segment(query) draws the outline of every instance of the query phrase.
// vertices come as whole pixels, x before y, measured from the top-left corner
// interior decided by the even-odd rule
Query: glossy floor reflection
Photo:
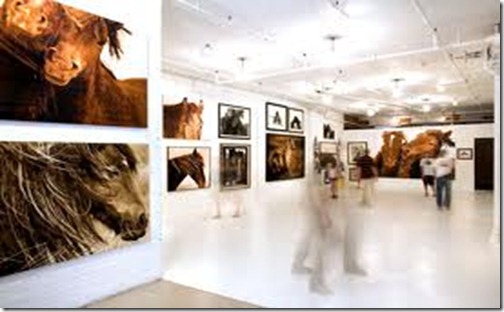
[[[390,184],[379,182],[375,209],[367,211],[361,225],[361,262],[368,276],[356,276],[345,274],[342,268],[342,234],[349,214],[358,210],[359,192],[355,186],[349,186],[341,192],[340,198],[331,202],[335,233],[330,256],[328,282],[333,294],[324,296],[309,292],[307,276],[291,274],[291,265],[299,233],[301,200],[296,195],[273,202],[264,202],[259,195],[256,200],[247,203],[246,214],[240,218],[232,218],[231,212],[219,219],[212,219],[206,208],[184,207],[172,207],[166,217],[165,262],[167,270],[164,279],[265,307],[399,308],[403,307],[432,308],[497,308],[500,303],[500,248],[489,241],[492,226],[493,192],[454,192],[452,211],[438,211],[433,197],[425,197],[421,184],[416,188],[404,188],[398,183]]]

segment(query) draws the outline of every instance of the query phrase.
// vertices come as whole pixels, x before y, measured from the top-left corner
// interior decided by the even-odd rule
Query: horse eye
[[[46,22],[46,17],[45,16],[41,16],[39,20],[40,23],[42,23]]]
[[[79,69],[79,67],[77,63],[76,62],[72,62],[72,69],[75,70]]]

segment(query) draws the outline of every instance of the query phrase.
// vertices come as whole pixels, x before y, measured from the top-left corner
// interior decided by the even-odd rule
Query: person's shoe
[[[355,275],[366,276],[367,274],[367,272],[359,266],[358,265],[355,265],[351,266],[345,267],[345,273]]]
[[[311,274],[313,270],[311,268],[301,265],[293,265],[291,272],[294,274]]]
[[[311,292],[316,293],[322,295],[332,295],[333,293],[330,288],[325,285],[325,284],[320,282],[310,281],[310,286],[309,288]]]

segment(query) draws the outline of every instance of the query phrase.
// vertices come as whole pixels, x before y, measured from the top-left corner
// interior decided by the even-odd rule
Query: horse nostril
[[[47,18],[43,15],[42,15],[39,20],[39,24],[44,24],[47,20]]]
[[[142,213],[139,218],[138,223],[139,226],[142,227],[146,227],[148,223],[148,221],[147,217],[145,213]]]
[[[78,63],[74,61],[72,61],[72,70],[79,70],[79,68],[80,68]]]
[[[46,53],[46,58],[50,61],[54,61],[55,58],[58,52],[56,48],[52,47],[54,48],[49,48]]]
[[[15,7],[18,8],[23,5],[23,2],[21,1],[16,1],[15,3]]]

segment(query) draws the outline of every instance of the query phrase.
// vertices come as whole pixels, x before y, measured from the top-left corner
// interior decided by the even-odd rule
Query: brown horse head
[[[60,26],[60,24],[64,18],[63,6],[51,0],[5,0],[3,7],[3,19],[5,26],[10,29],[16,29],[21,30],[26,36],[33,37],[55,34]]]
[[[201,139],[202,130],[203,126],[203,120],[202,116],[204,105],[202,99],[198,104],[194,103],[189,103],[186,97],[182,100],[183,114],[183,120],[184,138],[191,140],[197,140]]]

